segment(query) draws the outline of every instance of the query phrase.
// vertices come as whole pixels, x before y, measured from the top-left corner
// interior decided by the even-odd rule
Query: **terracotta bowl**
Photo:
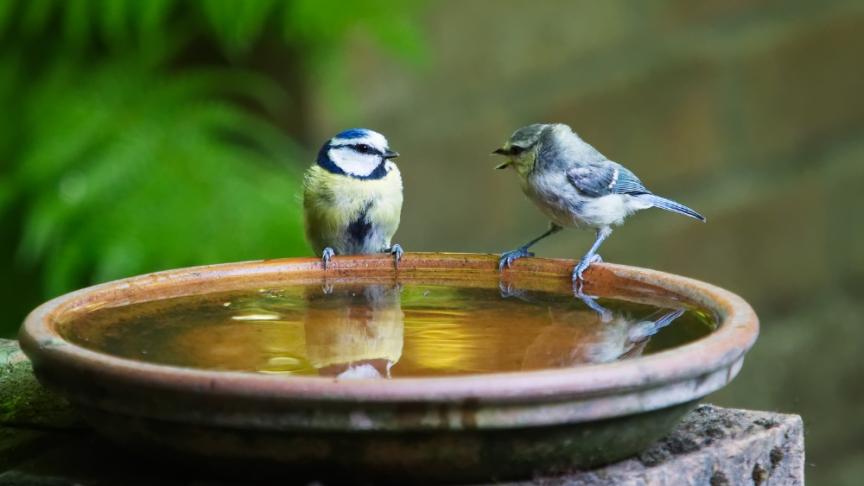
[[[749,305],[735,294],[705,283],[656,271],[610,264],[596,264],[587,271],[586,293],[637,299],[677,300],[715,312],[719,325],[714,333],[683,346],[634,359],[569,368],[463,376],[343,381],[325,377],[289,377],[237,372],[209,371],[142,363],[88,350],[64,340],[57,328],[60,322],[86,323],[87,311],[181,296],[259,286],[325,282],[392,280],[498,288],[500,282],[532,290],[569,291],[572,260],[522,259],[502,275],[497,272],[495,256],[463,254],[406,254],[397,272],[388,256],[339,257],[325,273],[317,259],[284,259],[198,267],[144,275],[79,290],[43,304],[28,315],[19,337],[41,383],[67,397],[94,427],[109,438],[136,447],[149,447],[213,464],[261,467],[285,473],[367,474],[380,478],[459,481],[525,477],[553,469],[590,467],[634,455],[670,429],[701,398],[727,384],[737,374],[758,333],[758,319]]]

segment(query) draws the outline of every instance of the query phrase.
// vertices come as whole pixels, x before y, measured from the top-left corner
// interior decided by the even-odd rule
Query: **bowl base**
[[[84,418],[109,439],[131,449],[168,458],[175,463],[199,470],[204,466],[223,475],[246,481],[284,478],[339,481],[364,479],[377,482],[406,483],[439,483],[496,481],[533,478],[601,466],[636,455],[673,428],[683,416],[696,406],[696,400],[683,404],[643,413],[591,422],[555,426],[494,430],[459,431],[318,433],[264,430],[256,431],[183,424],[111,414],[94,409],[81,409]]]

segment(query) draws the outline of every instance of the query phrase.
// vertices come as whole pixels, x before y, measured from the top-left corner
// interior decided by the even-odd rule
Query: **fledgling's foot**
[[[397,267],[402,258],[404,251],[401,246],[402,245],[397,244],[393,244],[387,251],[394,257],[394,263]]]
[[[584,271],[588,269],[590,265],[594,263],[603,261],[599,254],[595,254],[590,257],[583,257],[574,268],[572,275],[572,281],[578,283],[579,285],[578,291],[581,292],[581,286],[584,282],[583,275]]]
[[[335,254],[335,252],[331,247],[327,247],[323,250],[321,259],[323,266],[325,270],[326,270],[332,258]]]
[[[583,303],[594,311],[600,316],[601,322],[606,323],[610,322],[613,317],[612,311],[599,304],[597,301],[598,296],[594,296],[583,293],[581,282],[574,288],[574,296],[580,299]]]
[[[499,259],[499,265],[498,263],[499,272],[505,268],[510,268],[513,262],[520,258],[527,257],[533,257],[535,253],[528,251],[527,247],[520,247],[518,249],[502,253]]]

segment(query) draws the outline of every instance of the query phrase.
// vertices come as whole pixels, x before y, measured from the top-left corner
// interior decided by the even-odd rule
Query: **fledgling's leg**
[[[403,249],[402,249],[401,245],[397,244],[392,244],[390,248],[384,250],[392,255],[393,255],[395,264],[397,267],[404,253]]]
[[[325,270],[326,270],[332,258],[335,254],[335,251],[330,247],[325,247],[322,253],[322,258],[321,256],[323,266]]]
[[[574,291],[574,296],[580,299],[587,306],[596,312],[600,316],[601,322],[606,323],[610,322],[613,317],[613,312],[601,305],[597,301],[597,297],[584,294],[580,284]]]
[[[563,228],[551,222],[549,229],[541,235],[522,246],[514,250],[502,253],[499,259],[499,271],[505,268],[509,268],[514,261],[520,258],[527,257],[533,257],[534,253],[530,252],[529,248],[541,240],[561,230]]]
[[[579,283],[581,292],[581,285],[583,281],[583,273],[591,264],[602,260],[597,253],[598,249],[606,238],[612,233],[612,229],[607,226],[597,230],[597,236],[593,245],[574,268],[572,275],[572,280]]]

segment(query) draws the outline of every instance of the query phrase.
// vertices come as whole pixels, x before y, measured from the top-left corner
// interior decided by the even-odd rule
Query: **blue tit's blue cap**
[[[345,139],[354,139],[366,137],[370,132],[370,130],[363,128],[350,128],[352,129],[345,130],[337,134],[334,138]]]

